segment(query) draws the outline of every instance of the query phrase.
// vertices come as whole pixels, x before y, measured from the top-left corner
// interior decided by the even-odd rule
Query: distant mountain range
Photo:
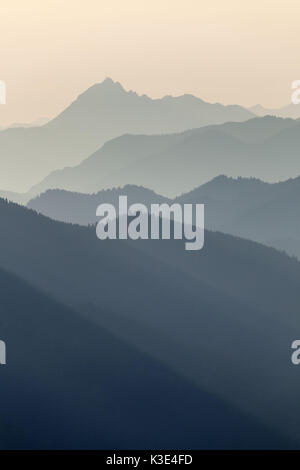
[[[159,203],[167,202],[168,199],[155,193],[151,190],[141,187],[128,185],[123,188],[108,190],[104,190],[94,194],[86,194],[60,190],[49,190],[33,199],[28,202],[27,207],[47,216],[55,220],[76,224],[83,225],[95,224],[97,220],[96,215],[96,209],[100,203],[109,203],[118,206],[119,196],[125,194],[128,198],[128,205],[138,202],[144,204],[148,207],[154,203]]]
[[[300,275],[300,190],[300,108],[291,106],[278,110],[267,110],[259,106],[249,109],[206,102],[191,95],[153,99],[124,89],[121,84],[108,79],[88,89],[55,119],[30,126],[16,124],[0,132],[0,339],[7,343],[7,366],[1,366],[0,449],[300,449],[300,390],[299,371],[291,362],[291,344],[299,335]],[[205,203],[205,240],[203,250],[191,252],[184,249],[184,240],[98,240],[95,228],[97,206],[102,203],[118,204],[119,195],[127,195],[129,204],[139,202],[149,206],[154,203]]]
[[[279,183],[269,184],[253,178],[239,178],[235,179],[224,176],[219,176],[207,183],[173,200],[182,204],[187,203],[205,203],[205,224],[206,228],[220,231],[263,243],[296,256],[300,259],[300,177]],[[104,190],[92,195],[59,190],[49,190],[28,202],[28,207],[56,220],[83,225],[95,224],[97,220],[96,209],[100,203],[108,202],[117,206],[119,195],[127,195],[129,204],[137,202],[143,203],[149,208],[152,203],[172,202],[173,201],[142,187],[128,185],[124,187],[111,190]]]
[[[127,184],[142,185],[168,197],[175,197],[198,186],[221,174],[237,177],[241,176],[248,177],[253,176],[268,181],[275,181],[287,179],[292,175],[300,174],[299,150],[300,146],[300,121],[270,117],[252,119],[242,123],[227,123],[222,125],[205,127],[177,134],[155,136],[125,135],[107,142],[101,149],[77,166],[55,171],[29,191],[25,196],[27,200],[49,189],[62,189],[79,192],[93,193],[103,189],[123,186]]]
[[[296,105],[292,103],[288,105],[281,108],[269,109],[264,107],[260,105],[256,105],[247,109],[253,113],[258,116],[273,116],[285,118],[299,119],[300,117],[300,105]]]
[[[149,443],[161,447],[177,444],[179,448],[296,448],[300,447],[299,375],[290,362],[290,345],[299,328],[300,263],[271,248],[220,233],[206,232],[205,248],[197,253],[185,252],[180,240],[158,240],[138,241],[114,240],[102,242],[96,238],[94,227],[81,227],[54,221],[18,205],[0,200],[0,257],[2,338],[14,345],[11,349],[13,369],[6,368],[10,379],[2,392],[8,403],[8,408],[3,401],[0,408],[8,427],[13,418],[17,424],[14,429],[21,433],[30,418],[36,446],[56,446],[54,423],[59,423],[58,442],[95,446],[97,435],[104,446],[135,448]],[[7,271],[29,283],[26,287],[13,277],[1,273]],[[11,414],[16,403],[24,412]],[[124,342],[131,346],[126,353]],[[152,359],[146,363],[145,354]]]
[[[300,260],[300,177],[273,184],[263,182],[254,178],[247,179],[239,178],[235,179],[221,176],[178,198],[181,203],[200,202],[206,203],[206,224],[207,228],[220,231],[263,243],[275,247],[280,250],[284,250],[291,255],[296,255]]]
[[[145,95],[140,96],[131,91],[125,91],[119,82],[114,82],[108,78],[104,82],[94,85],[82,94],[65,110],[57,117],[41,127],[35,128],[11,128],[0,132],[0,189],[18,192],[27,191],[30,187],[56,169],[76,165],[101,147],[106,141],[126,133],[139,134],[158,134],[178,132],[187,129],[230,121],[244,121],[254,116],[251,112],[239,106],[224,106],[217,103],[211,104],[191,95],[185,95],[177,97],[167,96],[161,99],[152,99]]]
[[[39,127],[45,125],[49,120],[49,119],[45,117],[41,117],[43,118],[40,118],[28,123],[14,123],[7,126],[4,126],[0,127],[0,131],[2,130],[14,128],[24,128]]]

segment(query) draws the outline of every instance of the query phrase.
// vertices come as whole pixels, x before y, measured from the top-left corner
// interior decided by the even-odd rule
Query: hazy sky
[[[93,84],[102,81],[107,75],[120,82],[126,88],[155,97],[171,94],[192,93],[210,102],[235,103],[250,106],[259,103],[269,107],[281,106],[290,102],[292,80],[300,79],[300,0],[0,0],[0,80],[7,82],[7,105],[0,105],[0,125],[16,122],[27,122],[43,116],[53,117],[75,99],[77,95]]]

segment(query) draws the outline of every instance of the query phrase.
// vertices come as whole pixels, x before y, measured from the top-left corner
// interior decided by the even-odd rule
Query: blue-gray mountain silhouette
[[[230,406],[212,394],[206,392],[155,359],[127,343],[73,310],[62,305],[18,278],[0,269],[1,317],[1,337],[7,340],[8,362],[5,367],[1,366],[0,437],[0,449],[75,449],[188,448],[229,448],[234,440],[236,448],[271,446],[289,446],[289,441]]]
[[[296,334],[299,323],[300,263],[277,251],[252,242],[213,232],[206,232],[205,249],[196,253],[185,252],[182,240],[115,241],[101,241],[96,238],[94,227],[83,227],[57,222],[17,205],[1,200],[0,267],[13,273],[72,309],[83,318],[102,328],[165,365],[201,389],[229,404],[271,430],[258,438],[262,447],[278,446],[278,441],[272,437],[274,432],[284,438],[278,447],[286,447],[286,439],[291,440],[296,448],[300,445],[299,381],[298,370],[290,363],[290,345]],[[240,445],[239,434],[234,431],[230,439],[230,446]],[[255,447],[258,443],[250,439],[245,446]],[[13,289],[11,296],[19,297]],[[81,335],[81,324],[77,333]]]
[[[222,125],[205,127],[177,134],[158,136],[125,135],[106,143],[102,148],[76,167],[55,171],[39,184],[35,185],[27,196],[27,200],[49,189],[64,189],[73,191],[90,193],[105,189],[131,184],[142,185],[168,197],[175,197],[196,187],[221,174],[246,177],[255,176],[268,181],[278,181],[300,173],[300,161],[298,157],[300,145],[300,122],[289,119],[266,117],[252,119],[242,123],[227,123]]]
[[[254,178],[240,178],[234,179],[221,175],[207,183],[173,200],[159,196],[152,191],[145,188],[130,185],[112,190],[104,190],[92,195],[60,190],[49,190],[28,202],[28,207],[56,220],[83,225],[95,224],[98,219],[96,215],[96,209],[99,204],[108,202],[118,206],[118,196],[127,194],[129,204],[140,202],[146,205],[150,210],[150,205],[154,203],[201,203],[205,204],[205,225],[207,229],[216,230],[259,242],[287,252],[300,258],[300,219],[299,215],[300,197],[300,177],[282,182],[270,184]]]
[[[140,96],[133,92],[128,92],[118,83],[106,78],[104,82],[94,85],[82,94],[65,110],[58,116],[42,127],[29,129],[19,128],[0,131],[0,189],[18,192],[26,191],[53,170],[77,164],[101,147],[108,140],[126,133],[141,134],[168,133],[215,123],[220,123],[228,121],[242,121],[254,116],[251,112],[239,106],[224,106],[218,103],[214,104],[207,103],[191,95],[185,95],[177,97],[168,96],[161,99],[153,100],[145,95]]]
[[[300,106],[291,103],[291,104],[284,106],[280,108],[276,108],[270,109],[271,108],[266,108],[260,105],[256,105],[249,108],[248,109],[252,112],[258,116],[273,116],[285,118],[299,119],[300,117]]]
[[[300,201],[300,177],[277,183],[271,184],[252,178],[248,179],[242,178],[235,179],[224,176],[220,176],[190,192],[179,197],[176,201],[183,203],[202,202],[206,204],[206,228],[217,230],[263,243],[285,251],[291,255],[295,255],[300,259],[300,213],[299,209]]]
[[[119,203],[119,196],[126,195],[128,199],[128,205],[135,203],[141,203],[145,205],[150,209],[150,205],[155,203],[159,204],[172,201],[157,194],[151,190],[141,187],[132,185],[128,185],[122,188],[117,188],[109,190],[104,190],[94,194],[87,194],[61,190],[49,190],[33,199],[28,202],[27,207],[34,210],[55,220],[82,225],[86,225],[95,224],[98,219],[96,216],[96,209],[99,204],[108,203],[112,204],[117,208]]]

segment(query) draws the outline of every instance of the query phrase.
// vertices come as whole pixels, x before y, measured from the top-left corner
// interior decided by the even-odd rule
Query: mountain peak
[[[87,98],[87,97],[93,100],[97,99],[97,97],[111,97],[115,95],[119,96],[121,94],[125,94],[127,93],[121,84],[109,77],[106,77],[102,82],[94,84],[80,95],[78,96],[78,100],[82,101],[80,100]]]
[[[111,77],[107,76],[102,83],[113,83],[111,84],[115,83],[113,79]]]
[[[101,82],[95,85],[95,86],[107,89],[118,90],[120,90],[125,91],[123,87],[120,82],[115,81],[111,78],[110,77],[106,77],[103,82]]]
[[[104,82],[100,82],[100,85],[111,86],[120,86],[122,87],[120,83],[121,82],[114,81],[111,77],[107,77],[102,81]]]

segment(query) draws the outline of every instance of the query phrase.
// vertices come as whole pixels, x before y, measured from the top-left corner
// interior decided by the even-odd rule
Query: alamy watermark
[[[299,365],[300,363],[300,340],[295,340],[292,342],[291,349],[293,349],[294,350],[291,356],[291,362],[295,365]]]
[[[0,104],[6,104],[6,83],[4,81],[0,80]]]
[[[150,214],[146,205],[139,203],[132,204],[128,207],[127,196],[119,196],[119,207],[116,209],[113,204],[106,203],[100,204],[97,209],[96,215],[103,218],[97,223],[96,230],[97,237],[102,240],[111,239],[130,239],[135,240],[142,239],[146,240],[150,238],[151,240],[165,239],[186,239],[185,250],[199,250],[203,248],[204,244],[204,204],[183,204],[173,203],[171,206],[166,203],[160,204],[151,204],[150,209]]]
[[[5,342],[0,340],[0,365],[5,365],[6,363],[6,346]]]
[[[292,103],[296,105],[300,104],[300,80],[296,80],[292,82],[292,89],[296,90],[292,93],[292,95],[291,100],[292,98]]]

